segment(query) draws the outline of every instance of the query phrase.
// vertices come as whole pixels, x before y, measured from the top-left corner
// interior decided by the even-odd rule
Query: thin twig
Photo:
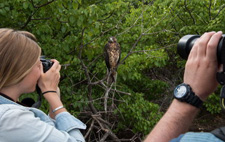
[[[109,105],[107,105],[109,93],[114,83],[112,83],[108,89],[107,87],[104,97],[104,107],[105,113],[107,110],[107,106]]]
[[[214,18],[213,19],[213,20],[217,18],[222,10],[225,8],[225,4],[223,4],[220,8],[218,12]]]
[[[53,0],[38,6],[35,5],[33,1],[34,0],[30,0],[32,4],[33,7],[38,9],[39,8],[43,7],[52,3],[57,0]]]
[[[212,0],[210,0],[209,3],[208,11],[209,17],[210,21],[211,19],[211,12]]]
[[[184,3],[185,8],[189,14],[193,22],[193,24],[196,24],[195,18],[193,16],[190,10],[188,9],[187,4],[187,0],[185,0]]]
[[[86,134],[85,135],[85,140],[93,128],[95,120],[93,119],[89,128]]]

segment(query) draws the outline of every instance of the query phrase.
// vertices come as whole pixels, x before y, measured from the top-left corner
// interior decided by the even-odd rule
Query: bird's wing
[[[109,44],[108,42],[105,46],[104,50],[105,62],[108,69],[109,70],[110,70],[109,57],[107,50],[108,50],[110,45]]]

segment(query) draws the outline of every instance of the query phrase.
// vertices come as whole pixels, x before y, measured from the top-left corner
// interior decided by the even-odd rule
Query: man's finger
[[[216,33],[212,36],[207,45],[206,56],[208,58],[211,60],[217,60],[217,46],[222,35],[222,32],[220,31]]]

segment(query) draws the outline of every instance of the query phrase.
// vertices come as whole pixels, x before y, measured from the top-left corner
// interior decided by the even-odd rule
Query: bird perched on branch
[[[117,44],[117,39],[114,37],[110,37],[107,44],[106,44],[104,49],[105,61],[107,68],[108,77],[107,80],[108,84],[110,84],[116,81],[117,74],[117,70],[118,64],[120,60],[121,51],[121,47],[120,46],[118,42]]]

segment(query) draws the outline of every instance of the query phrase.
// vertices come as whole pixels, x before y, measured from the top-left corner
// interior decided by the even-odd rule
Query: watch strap
[[[203,102],[196,94],[195,96],[195,93],[191,90],[189,94],[190,95],[185,96],[188,98],[186,98],[186,102],[198,108],[200,108],[202,106]]]
[[[187,95],[186,95],[182,98],[179,99],[175,97],[177,99],[182,102],[187,102],[185,103],[191,104],[191,105],[196,107],[199,108],[202,106],[203,102],[192,90],[191,86],[187,84],[182,83],[184,84],[181,85],[185,85],[189,91],[188,91]]]

